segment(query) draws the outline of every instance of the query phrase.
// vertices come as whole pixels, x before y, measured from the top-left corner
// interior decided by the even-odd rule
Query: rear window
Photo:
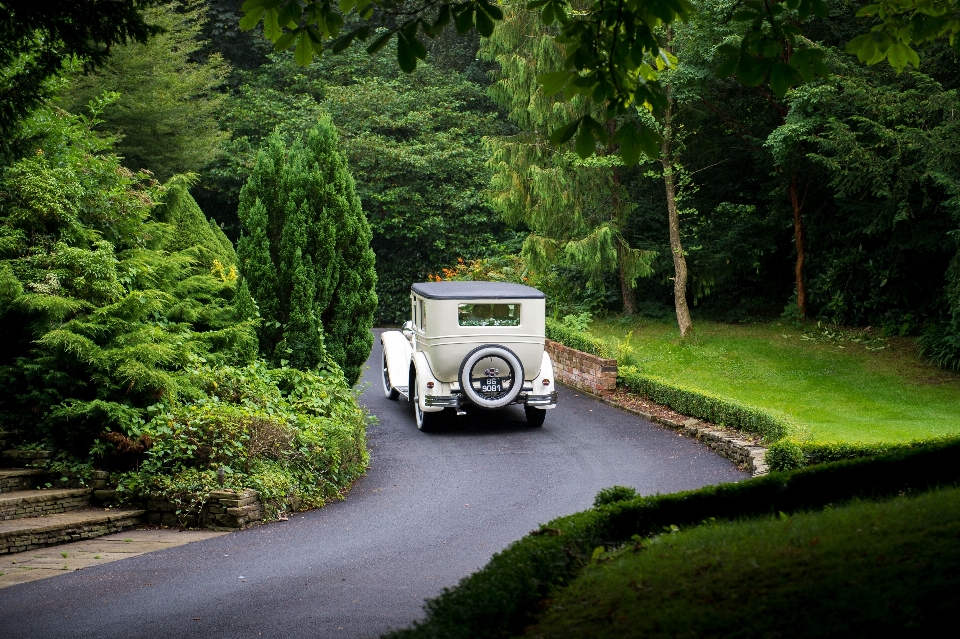
[[[460,326],[520,326],[520,304],[460,304],[458,311],[458,322]]]

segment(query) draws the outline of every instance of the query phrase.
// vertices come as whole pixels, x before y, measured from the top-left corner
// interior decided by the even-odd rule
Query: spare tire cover
[[[493,409],[502,407],[514,401],[522,389],[524,378],[522,363],[515,353],[505,346],[493,344],[486,344],[473,349],[464,359],[459,370],[458,380],[462,391],[470,401],[479,407]],[[485,359],[490,359],[489,365],[484,370],[483,377],[473,377],[472,374],[477,365]]]

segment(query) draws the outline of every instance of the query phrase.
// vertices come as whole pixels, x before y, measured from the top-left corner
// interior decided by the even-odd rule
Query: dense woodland
[[[537,13],[509,2],[489,39],[447,32],[427,42],[429,53],[413,74],[402,73],[390,45],[372,57],[356,46],[298,67],[291,52],[270,53],[255,31],[238,31],[226,4],[212,3],[210,13],[221,32],[206,45],[232,66],[227,101],[218,128],[231,131],[225,154],[204,169],[193,191],[206,211],[236,237],[236,197],[256,148],[271,131],[301,131],[323,111],[336,123],[371,228],[377,261],[380,323],[403,321],[407,286],[464,260],[487,259],[493,277],[527,277],[550,291],[556,314],[625,312],[672,318],[677,308],[675,271],[685,267],[689,278],[681,297],[697,316],[733,321],[784,316],[881,329],[891,334],[921,336],[926,355],[943,365],[957,368],[960,354],[960,166],[957,111],[960,59],[945,39],[920,48],[919,69],[908,66],[901,74],[886,64],[864,65],[844,47],[871,24],[855,14],[866,3],[830,2],[824,17],[798,21],[801,38],[820,47],[830,74],[800,85],[780,97],[769,81],[750,88],[734,77],[718,78],[724,46],[736,41],[745,27],[731,18],[739,3],[698,1],[688,21],[673,23],[666,41],[680,63],[660,78],[670,98],[669,114],[653,124],[664,137],[658,155],[631,166],[619,160],[615,143],[601,144],[586,161],[574,152],[574,140],[560,148],[547,143],[547,135],[572,117],[589,113],[602,120],[602,109],[584,99],[546,95],[537,77],[561,68],[565,54]],[[670,213],[677,233],[671,250]],[[509,256],[523,256],[519,267]]]
[[[134,7],[117,30],[90,36],[111,46],[96,48],[60,24],[60,48],[41,38],[42,18],[19,7],[2,27],[11,36],[0,49],[2,109],[0,315],[6,340],[0,368],[9,393],[0,405],[6,420],[34,424],[43,437],[65,432],[65,423],[111,423],[106,439],[93,426],[71,446],[105,455],[106,440],[146,449],[144,425],[217,394],[197,383],[196,366],[345,370],[347,383],[356,380],[369,347],[369,325],[404,321],[410,282],[439,277],[487,277],[529,282],[545,289],[556,317],[623,313],[677,319],[683,336],[694,330],[698,317],[734,322],[763,319],[816,320],[918,337],[923,354],[943,367],[960,368],[960,58],[945,38],[922,45],[915,66],[865,65],[844,48],[871,24],[855,14],[866,2],[830,1],[822,13],[795,20],[782,59],[819,47],[814,72],[785,81],[773,71],[746,82],[727,63],[745,28],[733,0],[696,0],[687,18],[660,29],[662,106],[654,115],[640,105],[613,114],[583,95],[551,93],[540,82],[563,69],[568,51],[555,37],[561,26],[521,3],[503,3],[495,23],[476,13],[477,31],[432,33],[410,73],[410,40],[394,38],[373,55],[358,46],[300,61],[294,50],[277,51],[258,29],[241,31],[239,3],[223,0],[177,0]],[[627,161],[623,139],[613,136],[624,118],[634,118],[658,135],[639,162]],[[596,128],[555,145],[548,137],[576,117]]]

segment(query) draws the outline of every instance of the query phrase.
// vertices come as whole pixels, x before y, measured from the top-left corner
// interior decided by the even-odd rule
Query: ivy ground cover
[[[674,322],[630,318],[598,320],[591,323],[591,332],[609,343],[621,364],[636,364],[643,374],[761,408],[779,411],[802,425],[801,437],[822,441],[877,443],[893,443],[960,434],[960,375],[940,370],[919,361],[911,340],[895,337],[885,338],[863,331],[830,329],[813,324],[798,328],[786,322],[731,325],[697,321],[695,337],[681,343]]]

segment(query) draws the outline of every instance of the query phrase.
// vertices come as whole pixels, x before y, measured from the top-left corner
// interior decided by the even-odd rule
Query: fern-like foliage
[[[37,141],[36,152],[8,167],[0,179],[0,329],[5,341],[0,356],[0,381],[6,390],[0,397],[0,427],[15,426],[29,437],[84,456],[102,431],[133,432],[147,419],[146,409],[160,401],[201,396],[202,391],[184,369],[205,364],[246,365],[257,353],[254,315],[248,304],[239,314],[233,306],[236,294],[235,257],[228,241],[205,219],[179,178],[167,189],[145,172],[134,174],[122,167],[117,156],[104,152],[110,141],[92,132],[94,122],[52,108],[39,111],[26,126]],[[161,216],[153,217],[159,203]]]

